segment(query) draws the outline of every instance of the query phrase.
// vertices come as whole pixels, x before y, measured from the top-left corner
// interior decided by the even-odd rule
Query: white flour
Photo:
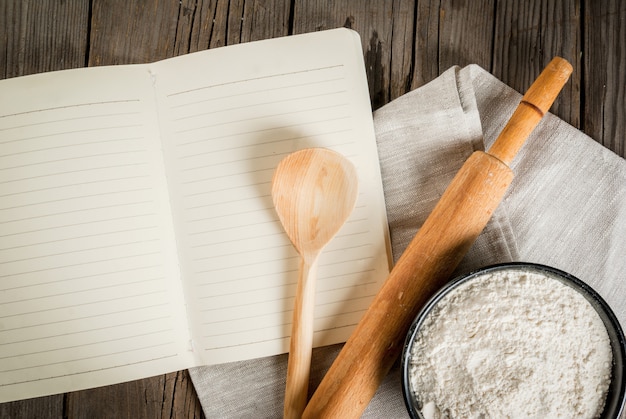
[[[443,418],[593,418],[599,416],[603,408],[610,380],[612,356],[608,335],[600,317],[584,297],[559,281],[531,271],[499,271],[478,277],[464,284],[440,301],[417,335],[411,356],[411,378],[413,389],[422,406],[422,413],[426,419]]]

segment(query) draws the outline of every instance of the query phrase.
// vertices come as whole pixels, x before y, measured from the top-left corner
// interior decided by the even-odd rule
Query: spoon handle
[[[301,257],[294,307],[286,383],[284,407],[284,419],[297,419],[301,418],[307,402],[308,388],[312,350],[315,295],[315,287],[317,272],[317,258],[313,258],[312,262],[307,261],[307,257]]]

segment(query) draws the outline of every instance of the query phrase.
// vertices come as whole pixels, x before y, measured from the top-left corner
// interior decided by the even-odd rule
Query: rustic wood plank
[[[471,64],[477,64],[489,71],[491,67],[491,53],[493,38],[494,14],[494,0],[478,1],[426,0],[418,2],[416,17],[415,55],[414,66],[411,88],[416,88],[432,80],[451,67],[457,65],[462,67]]]
[[[27,418],[50,419],[63,418],[64,404],[64,399],[63,395],[55,395],[53,396],[43,397],[0,404],[0,418]]]
[[[186,52],[194,52],[216,47],[220,47],[226,45],[227,20],[230,1],[226,0],[208,1],[210,0],[186,0],[182,2],[176,38],[178,41],[175,47],[176,55],[180,55]]]
[[[89,66],[143,63],[155,61],[174,56],[175,50],[179,10],[181,5],[178,1],[162,0],[129,1],[123,0],[93,0],[91,36],[89,55]]]
[[[389,99],[393,100],[411,90],[412,75],[414,62],[414,54],[413,47],[415,36],[415,23],[416,5],[414,0],[409,1],[401,0],[394,0],[392,7],[392,27],[390,77],[390,94]]]
[[[203,418],[204,416],[197,398],[187,371],[181,371],[155,377],[99,388],[69,393],[66,404],[66,418],[117,418],[124,417],[136,419],[183,418]]]
[[[355,30],[360,34],[363,47],[371,100],[373,109],[377,109],[408,90],[412,63],[412,48],[405,48],[405,45],[412,45],[415,1],[387,0],[378,2],[358,1],[341,1],[333,2],[296,0],[294,8],[294,33],[303,33],[345,26]]]
[[[626,157],[626,2],[618,0],[608,0],[604,1],[586,0],[584,4],[584,113],[583,128],[586,133],[622,157]]]
[[[291,0],[246,0],[244,4],[239,42],[246,42],[283,36],[287,36],[290,32],[290,16]]]
[[[411,84],[412,89],[417,88],[436,78],[439,74],[439,61],[438,63],[439,48],[440,0],[429,0],[425,1],[418,1],[415,22],[415,49],[414,66]]]
[[[491,64],[491,50],[493,41],[494,11],[494,0],[470,1],[464,1],[442,0],[440,8],[439,41],[439,74],[454,65],[463,66],[470,64],[477,64],[489,71]]]
[[[175,49],[177,54],[197,51],[245,42],[289,35],[290,31],[290,19],[291,0],[256,0],[252,1],[236,0],[212,0],[183,0],[181,4]]]
[[[550,110],[570,124],[580,128],[581,90],[581,66],[580,62],[581,42],[581,10],[579,1],[543,0],[524,1],[514,0],[505,0],[497,2],[493,66],[492,72],[501,80],[521,93],[525,92],[540,72],[554,56],[560,56],[568,60],[573,65],[573,74]]]
[[[0,4],[0,78],[7,78],[42,72],[80,67],[84,66],[87,50],[89,11],[89,0],[70,0],[61,2],[54,0],[2,0]]]

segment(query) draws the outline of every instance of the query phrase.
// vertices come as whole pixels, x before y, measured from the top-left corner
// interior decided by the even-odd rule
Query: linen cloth
[[[481,234],[457,269],[458,274],[496,263],[512,261],[534,262],[549,265],[568,272],[589,284],[609,303],[622,325],[626,328],[626,161],[553,115],[548,113],[529,138],[511,165],[515,178],[489,224]],[[454,175],[474,150],[488,150],[520,101],[521,95],[475,64],[464,68],[453,67],[432,82],[400,97],[375,112],[374,119],[394,260],[398,258],[430,212]],[[207,418],[281,418],[287,360],[287,354],[260,359],[191,369],[190,374]],[[398,361],[386,378],[363,415],[367,418],[408,418],[402,397]],[[314,390],[340,350],[341,344],[313,350],[310,392]]]

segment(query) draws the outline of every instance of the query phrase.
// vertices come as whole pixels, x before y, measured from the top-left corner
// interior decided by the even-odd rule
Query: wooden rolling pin
[[[551,106],[572,72],[572,66],[565,60],[556,56],[548,65],[529,89],[511,118],[488,153],[478,151],[473,153],[460,169],[425,222],[398,261],[357,327],[348,340],[315,392],[304,411],[303,418],[359,418],[384,378],[401,352],[404,340],[412,321],[429,298],[445,283],[485,226],[504,195],[513,178],[513,172],[508,166],[528,136]]]

